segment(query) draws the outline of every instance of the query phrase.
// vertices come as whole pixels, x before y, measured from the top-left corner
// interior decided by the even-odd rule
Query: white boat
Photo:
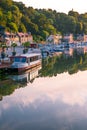
[[[26,83],[30,82],[35,79],[35,78],[39,76],[39,72],[41,69],[42,68],[40,64],[39,66],[32,68],[34,69],[29,69],[28,71],[18,74],[15,75],[15,74],[9,76],[11,80],[12,79],[14,81]]]
[[[14,71],[15,72],[21,72],[32,68],[36,66],[41,64],[41,54],[39,53],[34,53],[28,54],[30,53],[26,54],[23,54],[19,56],[11,56],[10,59],[12,63],[10,67],[9,68],[9,69]]]

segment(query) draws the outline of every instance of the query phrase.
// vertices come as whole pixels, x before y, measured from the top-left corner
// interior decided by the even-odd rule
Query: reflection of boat
[[[10,57],[10,59],[13,63],[12,64],[9,68],[9,69],[17,72],[21,72],[29,69],[41,64],[41,54],[39,53],[33,53],[29,54],[23,54],[19,56],[14,56]]]
[[[41,65],[40,65],[36,67],[34,67],[34,68],[29,70],[24,73],[21,73],[17,75],[10,75],[10,78],[15,81],[20,82],[28,82],[36,78],[39,74],[39,70],[41,69]]]
[[[49,56],[50,52],[47,50],[42,50],[42,58],[47,58],[45,57]]]

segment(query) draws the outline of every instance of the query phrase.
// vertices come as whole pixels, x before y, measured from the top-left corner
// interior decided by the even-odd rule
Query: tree
[[[1,7],[6,10],[10,9],[11,6],[13,2],[11,1],[13,0],[0,0],[0,7]]]
[[[25,25],[22,23],[20,23],[19,27],[18,31],[19,29],[19,32],[27,32]]]
[[[74,34],[76,30],[76,21],[74,17],[72,16],[67,16],[65,20],[65,28],[64,26],[65,30],[65,33],[73,33]]]
[[[76,25],[76,29],[75,33],[77,34],[81,34],[83,30],[83,26],[82,22],[77,22]]]
[[[72,10],[68,12],[68,16],[73,16],[76,20],[77,21],[78,21],[79,15],[79,13],[75,11]]]
[[[16,24],[17,23],[10,22],[8,25],[8,26],[10,29],[11,30],[14,32],[18,32],[18,28]]]
[[[13,51],[12,54],[13,56],[16,55],[15,46],[16,48],[17,44],[13,42],[11,46],[13,47]]]
[[[83,31],[82,32],[86,34],[87,34],[87,22],[84,22],[83,25]]]
[[[2,49],[1,54],[1,58],[4,59],[6,57],[5,48],[7,48],[6,44],[4,43],[2,43],[1,46]]]
[[[12,22],[12,12],[10,11],[9,10],[6,14],[7,20],[7,24],[10,22]]]
[[[12,20],[15,24],[16,23],[17,26],[19,26],[21,20],[22,14],[19,9],[16,5],[12,5],[11,8],[12,16]]]
[[[45,41],[48,35],[49,37],[49,32],[48,32],[44,30],[42,31],[42,35],[44,39]]]
[[[23,53],[27,53],[28,49],[29,45],[30,47],[30,42],[26,42],[23,44],[24,48]]]

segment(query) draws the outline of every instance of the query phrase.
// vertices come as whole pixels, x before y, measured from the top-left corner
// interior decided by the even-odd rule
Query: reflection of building
[[[77,48],[76,51],[77,49],[77,54],[84,54],[84,48]]]
[[[63,41],[63,42],[72,43],[73,43],[73,34],[66,34],[65,36],[64,34]]]
[[[65,55],[69,56],[73,56],[74,49],[73,48],[69,48],[69,50],[65,50],[64,53]]]
[[[75,37],[76,41],[81,42],[87,42],[87,35],[85,34],[77,34]]]
[[[72,48],[70,48],[69,51],[70,56],[73,56],[74,49]]]
[[[15,81],[22,82],[28,82],[36,78],[39,74],[39,70],[41,69],[41,66],[42,65],[38,66],[24,73],[16,75],[11,75],[10,78]]]
[[[87,53],[87,46],[85,46],[84,49],[84,54]]]

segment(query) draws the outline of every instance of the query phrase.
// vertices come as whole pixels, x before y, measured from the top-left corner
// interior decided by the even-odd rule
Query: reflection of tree
[[[0,81],[7,79],[7,75],[5,74],[4,76],[4,69],[0,69]],[[0,85],[1,85],[1,84],[0,83]]]
[[[16,90],[14,89],[19,87],[17,84],[10,80],[4,80],[0,82],[0,95],[6,96],[4,95],[10,95],[12,93],[14,92],[12,91]]]
[[[8,80],[4,79],[1,81],[0,82],[0,100],[2,100],[3,96],[9,95],[13,93],[15,90],[16,89],[20,88],[21,87],[25,87],[27,85],[24,83],[25,84],[21,83],[23,84],[15,82],[12,80],[6,79]],[[5,77],[5,76],[4,75],[4,77]]]
[[[54,57],[47,59],[43,60],[42,64],[43,63],[42,71],[41,72],[42,76],[56,76],[56,75],[64,72],[68,72],[70,74],[77,73],[79,69],[80,70],[86,70],[87,68],[87,54],[78,54],[76,51],[76,49],[73,54],[73,56],[66,57],[64,54],[60,55],[61,56]]]
[[[6,74],[4,71],[5,70],[0,70],[0,100],[4,99],[3,98],[3,96],[9,95],[13,93],[15,90],[16,89],[27,86],[28,81],[29,82],[33,83],[34,79],[37,77],[37,73],[38,75],[41,68],[41,64],[40,66],[38,66],[34,68],[30,71],[30,70],[25,73],[21,73],[21,74],[16,73],[16,76],[15,74],[11,75]],[[31,79],[30,77],[31,74]]]
[[[73,74],[78,72],[80,69],[80,71],[87,70],[87,54],[79,54],[75,51],[73,55],[73,56],[66,57],[63,53],[62,55],[49,58],[46,59],[42,61],[42,70],[40,70],[40,76],[57,76],[57,74],[64,73],[64,72],[68,72],[69,74]],[[13,93],[16,90],[14,89],[18,89],[18,88],[27,86],[27,83],[25,82],[19,82],[11,80],[8,79],[8,75],[4,74],[3,75],[1,71],[0,74],[1,72],[0,77],[0,100],[4,99],[3,98],[3,96],[9,95]],[[35,80],[34,79],[30,81],[31,83]]]

